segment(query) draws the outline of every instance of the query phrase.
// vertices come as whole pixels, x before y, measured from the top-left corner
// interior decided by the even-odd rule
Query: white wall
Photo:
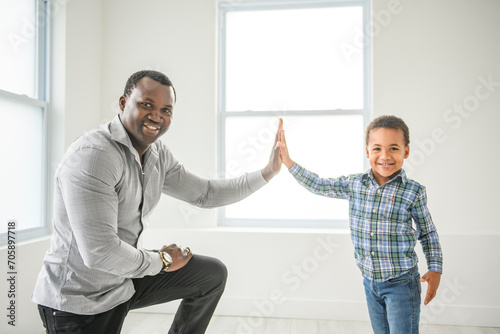
[[[499,137],[496,125],[500,122],[499,106],[500,102],[500,43],[498,43],[500,2],[488,0],[473,1],[462,0],[458,1],[401,1],[401,13],[393,16],[391,22],[374,40],[374,109],[376,114],[391,113],[401,114],[409,124],[412,142],[410,160],[415,167],[411,176],[428,186],[430,206],[442,233],[477,234],[484,235],[499,234],[500,225],[490,209],[496,206],[500,199],[499,182],[493,177],[500,158],[493,144]],[[433,132],[440,128],[444,142],[429,145]],[[374,11],[385,9],[387,1],[375,1]],[[488,89],[481,81],[490,77],[496,86]],[[463,105],[463,116],[454,110]]]
[[[494,143],[499,138],[495,126],[499,124],[500,86],[483,87],[479,78],[500,82],[500,46],[498,42],[500,2],[493,0],[419,0],[373,0],[373,7],[380,30],[374,37],[373,54],[373,107],[375,116],[388,113],[402,116],[410,126],[412,137],[410,175],[427,186],[430,208],[440,233],[445,256],[445,273],[437,299],[423,310],[422,321],[431,323],[500,326],[500,289],[495,288],[495,278],[500,273],[495,256],[500,253],[500,225],[493,211],[500,199],[494,167],[500,162]],[[60,2],[60,11],[53,16],[52,113],[52,169],[56,166],[63,151],[78,135],[118,113],[117,100],[129,75],[134,71],[146,68],[163,71],[171,77],[177,90],[178,98],[173,124],[164,139],[176,156],[190,170],[204,177],[216,176],[216,114],[217,0],[159,1],[73,0]],[[146,232],[146,242],[153,246],[174,242],[189,245],[197,253],[216,256],[225,262],[230,271],[227,287],[217,313],[242,316],[240,327],[259,325],[259,315],[272,316],[367,320],[359,270],[355,267],[349,235],[344,231],[216,229],[216,211],[190,208],[166,197],[160,203],[151,223],[152,230]],[[33,286],[39,265],[20,273],[19,287],[23,291],[22,303],[29,306],[19,315],[26,332],[17,328],[13,333],[31,332],[39,326],[35,305],[26,299]],[[466,104],[473,111],[458,117],[449,111],[456,104]],[[31,263],[33,249],[19,246],[20,262]],[[47,240],[33,244],[42,256],[48,246]],[[173,304],[152,309],[173,312]],[[429,140],[437,130],[441,134],[433,144]],[[425,267],[422,255],[421,270]]]

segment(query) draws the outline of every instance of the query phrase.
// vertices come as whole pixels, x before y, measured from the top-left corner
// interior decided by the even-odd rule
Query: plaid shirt
[[[349,210],[351,237],[355,250],[356,262],[364,277],[376,281],[384,281],[404,274],[417,265],[418,260],[414,249],[417,238],[421,242],[426,258],[429,270],[442,273],[442,253],[437,232],[427,207],[427,199],[425,187],[407,177],[403,168],[396,177],[381,186],[375,181],[371,169],[365,173],[356,174],[334,178],[321,178],[317,175],[308,171],[296,163],[289,171],[303,187],[316,194],[329,197],[349,200]],[[416,230],[411,226],[414,219]]]

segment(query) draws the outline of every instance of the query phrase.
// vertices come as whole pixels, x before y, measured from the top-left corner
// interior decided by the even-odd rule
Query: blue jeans
[[[399,277],[382,282],[375,282],[365,278],[363,283],[372,327],[375,334],[386,334],[390,333],[397,334],[417,334],[419,331],[420,307],[421,299],[420,295],[421,291],[421,287],[420,276],[416,267],[409,272]]]

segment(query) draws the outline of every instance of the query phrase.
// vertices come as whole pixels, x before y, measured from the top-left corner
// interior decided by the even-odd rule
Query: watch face
[[[170,263],[172,263],[172,259],[170,255],[166,252],[163,252],[163,255],[164,259]]]

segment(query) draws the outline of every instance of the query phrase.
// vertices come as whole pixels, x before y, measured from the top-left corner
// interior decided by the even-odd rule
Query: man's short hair
[[[386,128],[398,130],[402,130],[404,137],[406,147],[409,146],[410,142],[409,128],[406,124],[402,119],[395,116],[389,115],[384,115],[376,118],[367,126],[365,137],[367,147],[368,145],[370,132],[375,129],[380,128]]]
[[[168,77],[164,74],[160,72],[152,70],[141,70],[131,75],[127,81],[125,87],[123,96],[127,97],[131,94],[132,90],[136,87],[138,83],[142,78],[147,77],[156,81],[163,85],[169,86],[173,88],[174,94],[174,99],[176,102],[176,92],[174,87],[172,83]]]

